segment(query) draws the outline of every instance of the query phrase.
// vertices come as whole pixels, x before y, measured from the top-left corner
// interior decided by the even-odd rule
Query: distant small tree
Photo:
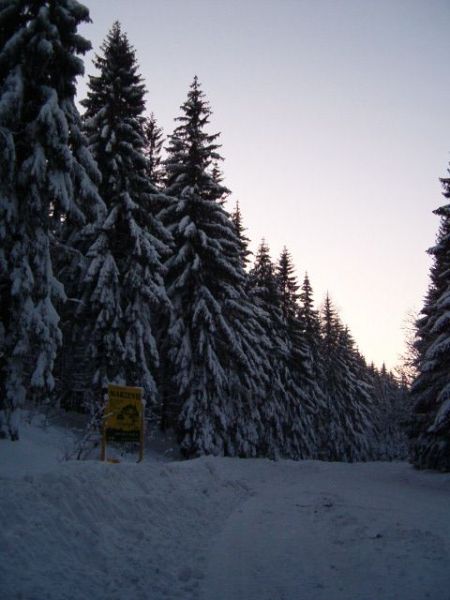
[[[305,338],[311,355],[312,363],[312,369],[313,375],[319,386],[321,386],[324,378],[322,357],[321,352],[321,326],[319,312],[315,309],[314,304],[313,290],[309,278],[308,274],[305,274],[299,297],[299,301],[298,316],[303,328]]]
[[[162,149],[164,141],[162,128],[158,126],[156,119],[152,112],[149,117],[145,122],[144,130],[146,143],[145,150],[145,155],[147,159],[147,175],[152,184],[159,188],[163,187],[164,177],[164,172],[162,158]]]
[[[281,308],[283,316],[286,320],[290,317],[294,316],[297,311],[297,303],[299,296],[298,291],[299,287],[294,272],[294,266],[292,262],[291,256],[285,245],[279,259],[276,271],[277,282],[279,290],[281,303]]]
[[[252,253],[249,248],[250,239],[246,236],[245,231],[242,220],[242,216],[240,208],[239,201],[236,201],[234,210],[231,214],[231,219],[233,223],[239,243],[240,249],[240,253],[242,264],[244,269],[247,269],[250,261],[249,257],[250,257]]]

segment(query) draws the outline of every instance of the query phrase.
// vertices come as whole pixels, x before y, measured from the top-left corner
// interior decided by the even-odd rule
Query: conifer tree
[[[265,397],[260,409],[261,418],[264,428],[261,440],[261,454],[265,456],[299,458],[312,457],[314,442],[310,419],[311,407],[311,399],[308,395],[304,370],[307,366],[298,329],[294,327],[295,319],[295,308],[285,303],[286,317],[283,312],[283,302],[279,278],[270,256],[268,245],[262,240],[255,258],[255,262],[249,274],[253,301],[260,310],[260,321],[268,341],[268,354],[270,362],[270,376],[266,389]]]
[[[257,251],[252,269],[249,274],[250,288],[253,303],[257,306],[260,312],[260,322],[265,331],[265,336],[268,342],[268,353],[270,357],[270,374],[260,411],[264,428],[261,434],[260,449],[260,455],[275,458],[284,456],[289,443],[286,438],[286,425],[288,421],[289,407],[289,400],[287,391],[284,384],[285,369],[287,365],[288,351],[283,335],[283,326],[280,295],[277,285],[275,270],[266,241],[263,238]]]
[[[63,288],[54,276],[50,252],[51,236],[59,230],[59,225],[64,219],[82,224],[88,212],[100,219],[102,205],[94,185],[98,178],[98,172],[86,147],[86,142],[80,130],[79,115],[74,102],[76,78],[83,74],[83,64],[79,57],[89,50],[90,44],[76,32],[79,24],[89,21],[89,11],[75,0],[41,0],[27,1],[1,0],[0,6],[0,284],[2,299],[2,330],[5,360],[1,375],[1,394],[5,398],[10,418],[11,438],[18,438],[18,431],[14,417],[25,398],[27,388],[34,400],[47,401],[54,387],[53,365],[61,337],[55,303],[65,298]]]
[[[249,256],[252,254],[248,247],[250,242],[249,238],[245,235],[245,229],[242,222],[242,216],[240,208],[239,201],[236,201],[234,210],[231,215],[232,222],[235,228],[235,231],[239,241],[241,261],[244,269],[247,269],[250,261]]]
[[[221,202],[226,190],[212,173],[213,162],[220,160],[216,135],[204,131],[210,120],[211,110],[195,77],[177,120],[179,124],[169,139],[167,166],[167,194],[177,199],[161,214],[174,239],[173,254],[167,262],[167,290],[173,305],[173,312],[166,340],[165,354],[168,368],[165,378],[170,384],[165,391],[168,421],[177,426],[182,451],[188,456],[205,454],[254,455],[257,442],[256,426],[252,424],[257,418],[253,404],[256,394],[258,340],[254,337],[258,327],[252,328],[252,313],[243,288],[244,276],[240,261],[239,245],[232,223]]]
[[[357,353],[354,346],[354,342],[347,328],[343,326],[330,299],[327,294],[322,314],[322,352],[325,372],[324,391],[326,398],[326,408],[323,423],[327,423],[328,427],[323,431],[325,438],[322,444],[322,455],[329,460],[356,461],[369,459],[373,457],[371,444],[373,440],[373,417],[371,413],[371,402],[370,389],[366,382],[361,379],[357,362]]]
[[[94,63],[98,70],[98,75],[89,77],[87,97],[82,103],[85,108],[84,121],[91,149],[102,175],[102,182],[99,189],[107,207],[107,215],[100,232],[88,250],[88,263],[83,282],[79,317],[83,328],[82,337],[87,345],[95,370],[92,382],[99,387],[110,382],[143,386],[149,403],[155,403],[157,394],[155,375],[159,365],[158,351],[154,333],[156,315],[167,303],[163,280],[161,258],[167,251],[168,234],[156,216],[156,208],[164,198],[148,178],[148,163],[145,156],[146,142],[144,132],[145,88],[139,73],[135,53],[117,21],[112,27]]]
[[[316,455],[317,441],[313,434],[313,426],[314,418],[322,404],[320,391],[313,378],[312,363],[312,356],[308,346],[303,324],[299,317],[298,292],[299,286],[295,276],[291,256],[284,246],[276,270],[276,276],[280,298],[280,303],[283,320],[283,335],[287,349],[286,366],[286,372],[293,384],[292,393],[290,400],[287,437],[290,448],[286,454],[293,458],[311,458]]]
[[[256,254],[254,263],[250,273],[250,277],[252,281],[254,291],[259,299],[268,306],[274,306],[277,310],[281,319],[281,301],[280,292],[277,283],[275,269],[273,262],[270,255],[270,249],[264,237],[261,241]]]
[[[419,468],[431,468],[450,472],[450,287],[450,204],[446,204],[434,211],[441,219],[437,242],[429,251],[434,260],[430,274],[430,285],[422,312],[422,316],[417,323],[417,331],[416,346],[418,354],[418,375],[411,388],[411,393],[414,404],[413,426],[411,431],[412,443],[411,461]],[[441,179],[444,189],[443,195],[446,199],[450,199],[450,179]]]
[[[324,377],[322,381],[322,389],[325,395],[325,407],[319,432],[321,434],[320,449],[321,457],[327,460],[338,460],[338,452],[336,449],[339,429],[337,421],[339,411],[343,407],[336,407],[334,402],[333,395],[335,384],[335,372],[339,373],[339,366],[335,360],[338,344],[338,331],[339,325],[337,316],[328,293],[327,293],[323,307],[320,315],[321,337],[321,344],[320,351],[323,368]]]
[[[286,320],[294,316],[297,311],[297,303],[299,296],[298,291],[299,287],[294,272],[294,268],[290,254],[285,245],[279,259],[276,276],[280,295],[282,315]]]
[[[311,371],[316,401],[316,406],[313,429],[316,435],[317,458],[328,458],[328,440],[326,435],[323,434],[328,430],[329,420],[329,412],[327,408],[327,397],[325,393],[326,381],[326,377],[322,347],[321,328],[321,322],[318,310],[315,309],[314,304],[313,290],[309,278],[308,274],[305,274],[300,293],[299,298],[298,318],[300,322],[304,339],[311,359]]]
[[[314,303],[313,290],[307,273],[306,272],[299,296],[300,305],[298,311],[299,319],[302,325],[307,346],[311,355],[313,376],[319,386],[322,384],[324,375],[321,352],[321,327],[319,313],[314,307]]]
[[[153,113],[151,113],[149,118],[146,120],[144,130],[146,140],[145,155],[147,159],[147,176],[152,183],[158,188],[162,187],[164,177],[162,159],[161,153],[164,141],[162,128],[158,126],[156,119]]]

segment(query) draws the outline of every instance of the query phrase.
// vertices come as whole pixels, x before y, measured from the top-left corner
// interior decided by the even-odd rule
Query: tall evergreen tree
[[[313,456],[314,450],[314,439],[311,423],[311,399],[307,392],[307,379],[308,367],[301,336],[295,317],[295,291],[290,303],[286,301],[283,307],[283,300],[281,278],[270,257],[268,246],[264,239],[259,246],[253,267],[249,274],[253,301],[260,310],[260,322],[265,331],[265,336],[268,341],[268,353],[270,364],[270,376],[260,411],[264,429],[261,440],[261,455],[276,457],[304,458]],[[289,264],[287,269],[290,277],[291,269]],[[297,283],[291,281],[295,289]]]
[[[326,377],[322,347],[321,328],[321,322],[318,310],[315,309],[314,304],[313,290],[309,278],[308,274],[305,274],[301,289],[299,296],[299,301],[298,318],[300,322],[304,339],[311,359],[311,365],[312,379],[314,383],[314,388],[316,399],[316,410],[314,416],[314,422],[313,429],[316,435],[316,440],[317,454],[318,458],[328,459],[328,438],[323,433],[327,431],[329,423],[329,412],[327,406],[327,397],[325,393],[326,385]]]
[[[54,276],[50,252],[50,239],[63,219],[82,223],[86,211],[100,217],[102,206],[94,184],[98,179],[98,172],[86,147],[86,142],[80,130],[79,115],[74,102],[76,78],[83,74],[83,64],[79,57],[90,49],[90,44],[76,32],[79,24],[89,21],[89,11],[75,0],[1,0],[0,5],[0,283],[2,298],[2,325],[5,362],[1,372],[2,394],[10,416],[9,423],[12,439],[19,436],[14,416],[24,401],[27,388],[35,400],[46,401],[54,388],[53,365],[61,339],[55,302],[64,299],[64,290]]]
[[[330,299],[327,294],[322,315],[322,350],[325,374],[324,390],[326,397],[326,417],[323,421],[329,425],[323,432],[326,440],[322,443],[323,455],[330,460],[357,461],[371,459],[373,455],[372,443],[374,435],[373,415],[371,411],[371,400],[370,389],[367,383],[361,378],[357,358],[354,342],[347,328],[343,326]]]
[[[313,432],[314,420],[322,405],[322,398],[317,384],[314,380],[312,368],[312,355],[309,348],[302,321],[299,317],[298,292],[299,286],[297,282],[291,257],[286,247],[284,246],[276,270],[276,276],[280,297],[280,303],[283,320],[283,335],[287,349],[286,371],[293,384],[289,410],[290,414],[287,425],[287,437],[290,447],[287,451],[288,456],[295,458],[315,457],[317,449],[317,440]]]
[[[434,211],[441,219],[436,245],[428,251],[433,257],[433,263],[430,274],[430,285],[422,312],[422,316],[417,323],[417,331],[416,346],[418,354],[418,375],[411,388],[411,393],[414,405],[413,428],[411,434],[413,441],[412,445],[411,460],[418,468],[432,468],[450,472],[450,253],[450,204],[446,204]],[[444,189],[443,195],[446,199],[450,199],[450,178],[441,179]]]
[[[268,352],[270,359],[270,374],[266,387],[260,411],[264,429],[261,433],[260,446],[260,455],[275,458],[286,455],[286,448],[289,444],[286,437],[286,425],[288,421],[289,407],[289,400],[284,381],[288,356],[288,349],[283,336],[283,319],[281,309],[280,293],[277,284],[274,265],[270,256],[270,249],[263,238],[256,253],[254,263],[249,275],[251,298],[260,311],[260,321],[265,333],[268,345]]]
[[[91,149],[102,175],[100,192],[107,206],[107,215],[100,232],[88,250],[88,264],[83,281],[79,316],[83,331],[81,337],[85,341],[94,367],[93,384],[99,386],[112,382],[143,386],[149,403],[155,403],[157,391],[154,378],[159,365],[159,357],[154,331],[156,314],[168,303],[164,288],[161,258],[167,251],[168,234],[155,214],[163,197],[148,179],[148,163],[145,156],[146,141],[144,132],[145,88],[139,73],[135,53],[120,25],[115,22],[94,62],[99,75],[89,77],[87,97],[82,103],[85,108],[84,121]]]
[[[240,263],[239,244],[231,221],[220,202],[227,191],[212,174],[213,162],[219,160],[217,134],[209,134],[205,130],[210,118],[211,110],[195,77],[177,120],[179,124],[170,138],[166,163],[167,194],[177,199],[162,214],[174,240],[173,254],[167,262],[167,289],[173,305],[173,312],[166,340],[167,373],[166,404],[169,423],[176,423],[182,450],[187,456],[205,454],[231,454],[252,455],[256,453],[257,433],[251,422],[257,420],[252,400],[256,395],[258,341],[255,337],[256,323],[252,330],[252,313],[243,288],[244,274]]]

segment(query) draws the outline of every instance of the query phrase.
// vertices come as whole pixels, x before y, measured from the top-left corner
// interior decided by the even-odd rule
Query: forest
[[[77,32],[79,25],[89,21],[89,10],[76,1],[0,0],[0,425],[3,436],[20,441],[19,412],[28,405],[80,410],[98,420],[107,383],[143,387],[149,426],[175,432],[182,455],[188,458],[202,455],[304,459],[335,461],[410,460],[417,467],[450,472],[450,178],[442,178],[444,201],[435,212],[441,221],[435,244],[429,251],[433,258],[429,287],[409,351],[408,371],[394,372],[368,364],[328,294],[318,308],[309,273],[298,280],[288,247],[275,260],[269,252],[270,231],[252,256],[242,210],[246,198],[231,201],[221,164],[219,133],[213,133],[212,110],[198,77],[194,75],[171,134],[165,138],[151,107],[145,104],[146,88],[132,44],[118,21],[113,24],[95,58],[96,75],[90,75],[81,113],[76,106],[77,79],[84,75],[83,56],[92,45]]]

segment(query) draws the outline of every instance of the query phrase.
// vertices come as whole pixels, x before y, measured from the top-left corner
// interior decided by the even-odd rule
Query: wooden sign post
[[[144,452],[144,412],[143,389],[139,387],[120,386],[110,384],[108,387],[108,398],[104,417],[102,438],[101,457],[102,462],[106,460],[106,447],[108,441],[125,442],[140,442],[139,462],[143,460]]]

